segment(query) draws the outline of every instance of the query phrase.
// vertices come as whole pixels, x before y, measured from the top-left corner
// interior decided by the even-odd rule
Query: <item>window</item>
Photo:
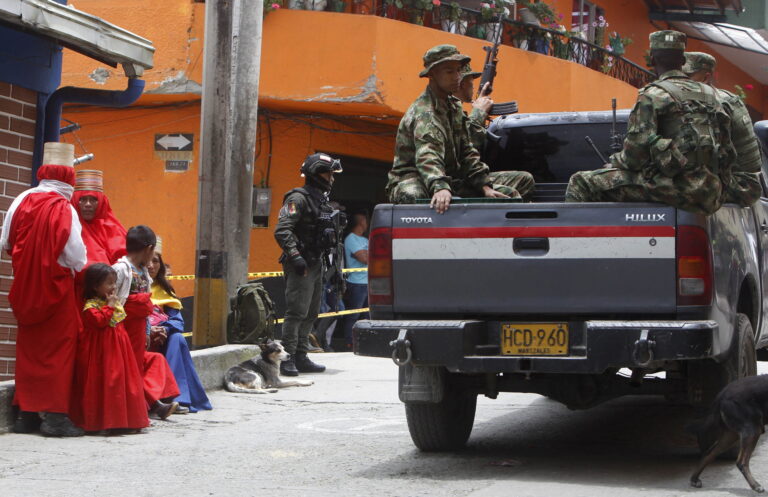
[[[583,39],[594,43],[595,39],[595,24],[601,16],[605,14],[604,10],[591,2],[587,0],[573,0],[572,23],[572,31],[581,32]]]

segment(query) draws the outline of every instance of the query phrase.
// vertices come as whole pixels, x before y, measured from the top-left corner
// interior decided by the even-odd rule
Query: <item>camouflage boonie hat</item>
[[[702,71],[713,73],[717,63],[715,57],[709,54],[701,52],[686,52],[685,55],[686,62],[682,69],[687,74],[693,74]]]
[[[449,61],[456,61],[464,63],[467,63],[472,59],[468,56],[460,53],[458,49],[452,45],[438,45],[428,50],[423,57],[424,68],[419,75],[421,77],[426,77],[429,71],[438,64]]]
[[[650,50],[666,49],[681,50],[685,50],[686,46],[687,36],[683,33],[671,30],[664,30],[660,31],[654,32],[649,35],[650,45]]]
[[[474,79],[479,78],[482,74],[481,72],[473,71],[470,65],[466,64],[462,70],[462,80],[467,77],[471,77]]]

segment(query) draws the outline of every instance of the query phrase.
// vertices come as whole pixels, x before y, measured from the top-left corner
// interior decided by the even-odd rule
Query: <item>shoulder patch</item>
[[[298,216],[299,210],[295,202],[289,199],[282,207],[279,212],[279,218],[289,217],[293,217]]]

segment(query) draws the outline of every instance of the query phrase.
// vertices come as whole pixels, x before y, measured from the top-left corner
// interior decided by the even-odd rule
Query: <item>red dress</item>
[[[15,403],[22,411],[69,413],[72,383],[80,319],[76,303],[72,271],[57,263],[71,233],[72,212],[69,201],[63,196],[53,192],[29,194],[19,205],[11,221],[9,239],[14,278],[9,295],[9,300],[18,324],[18,335],[16,344]],[[38,180],[50,179],[74,184],[74,171],[72,167],[44,165],[38,172]]]
[[[143,389],[142,375],[137,366],[131,344],[122,322],[115,323],[120,317],[121,312],[97,300],[89,300],[82,314],[83,328],[79,341],[75,375],[76,381],[75,392],[70,417],[75,424],[87,431],[97,431],[116,428],[140,429],[149,425]]]
[[[125,306],[127,317],[125,321],[125,326],[133,351],[135,360],[139,368],[143,371],[144,383],[144,393],[147,405],[151,406],[158,400],[166,398],[176,398],[180,392],[172,371],[164,356],[159,353],[146,351],[146,329],[148,316],[152,313],[153,307],[149,293],[130,294],[126,301]]]

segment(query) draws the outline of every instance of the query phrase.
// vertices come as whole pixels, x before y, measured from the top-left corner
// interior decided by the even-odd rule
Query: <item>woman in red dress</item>
[[[139,430],[149,425],[144,394],[142,375],[138,368],[130,340],[124,327],[125,312],[116,295],[116,271],[106,264],[97,263],[88,267],[84,275],[85,303],[82,313],[83,330],[80,336],[76,365],[76,393],[71,412],[73,423],[87,431],[115,430],[120,429]]]

